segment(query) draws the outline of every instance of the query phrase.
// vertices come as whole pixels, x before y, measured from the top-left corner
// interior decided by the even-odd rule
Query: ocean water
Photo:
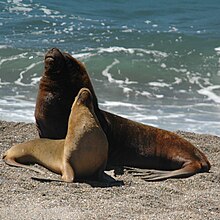
[[[109,111],[140,122],[169,130],[181,130],[220,135],[220,5],[218,0],[206,1],[200,0],[158,1],[137,0],[113,0],[109,1],[99,0],[90,1],[86,0],[79,1],[67,0],[63,1],[53,0],[0,0],[0,120],[34,122],[34,111],[38,85],[43,69],[43,61],[45,52],[52,47],[56,47],[63,51],[67,51],[85,64],[92,80],[101,108]]]

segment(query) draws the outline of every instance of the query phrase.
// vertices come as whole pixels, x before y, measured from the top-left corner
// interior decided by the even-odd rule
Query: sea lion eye
[[[68,68],[73,68],[73,65],[71,60],[67,58],[66,59],[65,58],[66,62]]]

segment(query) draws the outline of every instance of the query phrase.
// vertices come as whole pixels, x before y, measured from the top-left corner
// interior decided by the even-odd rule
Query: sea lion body
[[[108,154],[108,144],[106,136],[102,129],[96,116],[94,112],[93,104],[92,95],[88,89],[85,88],[80,90],[79,94],[76,98],[73,104],[69,119],[67,135],[66,135],[64,147],[64,170],[63,177],[66,181],[70,182],[74,179],[74,175],[79,176],[90,176],[97,172],[97,174],[101,179],[104,172],[106,166]],[[73,167],[73,169],[68,168]],[[72,169],[74,172],[72,174]]]
[[[107,162],[108,150],[108,144],[106,136],[102,129],[94,112],[92,94],[88,89],[84,88],[79,91],[79,92],[72,105],[71,112],[69,119],[68,129],[66,139],[54,140],[42,138],[43,139],[37,139],[20,144],[14,146],[7,151],[3,157],[4,160],[8,165],[19,166],[39,171],[37,169],[29,167],[23,164],[37,163],[45,167],[54,172],[62,175],[62,180],[66,182],[74,182],[75,177],[80,178],[96,176],[101,180],[103,177],[105,167]]]
[[[125,166],[142,168],[142,170],[138,169],[127,168],[133,173],[137,172],[143,174],[142,177],[149,181],[161,180],[173,177],[188,177],[199,172],[208,172],[211,166],[205,155],[188,141],[184,139],[172,132],[146,125],[103,111],[103,113],[109,124],[108,128],[107,137],[109,141],[109,148],[108,167],[115,166]],[[153,170],[149,171],[143,169],[155,169],[160,171]]]
[[[209,171],[210,167],[210,164],[205,155],[190,143],[177,135],[171,132],[135,122],[130,120],[113,114],[99,109],[97,99],[87,72],[82,64],[74,58],[73,59],[63,53],[63,55],[68,61],[68,65],[65,65],[65,72],[61,69],[60,76],[63,81],[66,77],[66,71],[71,79],[69,87],[62,87],[63,94],[59,94],[65,101],[70,87],[73,95],[77,93],[81,87],[86,87],[92,92],[93,98],[94,111],[107,137],[109,144],[108,162],[107,167],[122,166],[130,166],[138,168],[153,169],[160,169],[160,171],[149,171],[143,171],[149,175],[145,179],[150,181],[159,180],[175,177],[187,177],[199,172]],[[38,104],[36,106],[35,116],[39,131],[40,137],[59,138],[63,138],[66,134],[67,131],[62,131],[63,134],[57,131],[60,126],[64,128],[68,121],[66,120],[67,116],[64,116],[71,109],[71,105],[68,104],[68,101],[64,103],[59,113],[56,110],[59,100],[54,96],[52,97],[54,105],[52,105],[45,99],[44,90],[41,91],[41,84],[39,90],[39,95],[36,103],[41,103],[42,108],[40,108]],[[55,120],[59,115],[58,114],[64,115],[63,116],[57,127],[51,120]],[[59,50],[54,48],[49,52],[52,57],[55,50]],[[53,111],[55,115],[48,115],[46,111]],[[53,75],[53,71],[46,71],[47,75]],[[54,82],[55,83],[60,84],[58,77]],[[49,130],[51,126],[55,127],[53,131]],[[53,88],[50,89],[46,92],[53,92]],[[74,66],[74,68],[69,68],[69,66]],[[131,170],[134,172],[138,170]]]

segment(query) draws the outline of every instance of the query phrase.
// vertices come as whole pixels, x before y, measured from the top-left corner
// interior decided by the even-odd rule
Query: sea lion
[[[84,87],[89,88],[93,96],[93,101],[94,109],[97,109],[98,106],[95,94],[89,78],[83,64],[79,62],[67,53],[61,53],[57,48],[53,48],[46,53],[44,63],[45,61],[45,67],[43,75],[40,81],[36,104],[35,111],[35,116],[39,134],[40,137],[46,137],[52,139],[64,139],[66,135],[67,131],[68,120],[71,109],[72,104],[80,89]]]
[[[71,182],[74,180],[74,176],[90,176],[96,173],[98,174],[99,179],[104,179],[104,171],[107,163],[108,151],[108,142],[105,134],[96,116],[94,111],[93,104],[92,95],[88,88],[81,89],[72,106],[71,112],[69,118],[67,135],[66,135],[64,147],[63,173],[62,178],[67,182]]]
[[[82,88],[79,92],[72,105],[71,112],[69,117],[67,134],[65,139],[57,140],[45,139],[47,138],[38,139],[15,145],[4,154],[3,159],[8,165],[23,167],[31,169],[40,172],[39,169],[33,168],[24,164],[31,164],[36,163],[41,165],[54,172],[62,175],[62,180],[66,182],[74,182],[75,177],[80,178],[88,177],[97,175],[99,180],[105,179],[104,174],[104,170],[107,162],[108,148],[108,144],[106,136],[101,127],[93,109],[93,98],[91,93],[87,88]]]
[[[145,169],[158,169],[161,171],[143,171],[148,177],[144,176],[145,180],[152,181],[178,177],[187,177],[199,172],[208,172],[211,166],[205,155],[192,144],[175,134],[171,132],[146,125],[133,121],[99,109],[97,99],[88,74],[83,64],[66,53],[62,53],[58,49],[54,48],[45,55],[45,71],[40,82],[35,114],[36,121],[39,131],[40,137],[61,138],[65,137],[66,133],[65,127],[67,123],[68,114],[71,108],[70,103],[81,87],[86,87],[92,92],[94,99],[93,98],[94,111],[107,137],[109,144],[108,162],[107,165],[108,168],[118,166],[127,166]],[[55,63],[62,61],[62,67],[57,71],[53,71],[59,66]],[[129,168],[133,172],[140,172],[140,170]],[[68,81],[68,86],[60,83],[64,81]],[[50,84],[50,77],[53,77],[52,87]],[[54,62],[48,62],[49,57]],[[63,128],[62,133],[58,129]],[[53,112],[53,114],[48,114],[48,112]],[[47,85],[47,88],[41,85]],[[57,122],[53,122],[58,118]],[[50,98],[48,99],[48,93]]]

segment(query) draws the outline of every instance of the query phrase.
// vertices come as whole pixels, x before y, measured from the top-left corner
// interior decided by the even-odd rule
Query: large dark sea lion
[[[93,100],[94,110],[105,133],[109,142],[108,167],[122,166],[126,166],[149,169],[158,169],[149,171],[143,170],[143,178],[149,181],[160,180],[178,177],[188,177],[199,172],[208,172],[210,168],[210,164],[205,155],[190,143],[177,135],[171,132],[132,121],[99,109],[97,100],[88,74],[83,64],[68,54],[60,52],[57,48],[53,48],[45,55],[45,69],[40,83],[36,106],[35,115],[40,137],[53,138],[64,138],[66,134],[68,121],[68,114],[70,113],[71,103],[75,96],[82,87],[88,88],[92,93],[94,98]],[[133,172],[141,172],[141,170],[129,168]]]
[[[57,140],[53,140],[45,138],[38,139],[15,145],[6,152],[3,157],[4,163],[14,166],[22,167],[34,170],[38,172],[42,172],[38,169],[24,164],[32,164],[36,163],[45,167],[54,172],[62,175],[62,180],[66,182],[74,182],[75,177],[80,178],[95,176],[100,180],[108,180],[104,174],[104,171],[106,166],[108,154],[108,142],[105,134],[102,129],[94,112],[92,94],[88,89],[84,88],[79,91],[79,92],[72,106],[68,124],[68,131],[65,139]]]
[[[68,120],[71,109],[72,104],[80,89],[84,87],[88,87],[93,95],[94,102],[94,107],[96,110],[98,106],[97,101],[92,85],[85,68],[82,63],[81,63],[68,54],[66,53],[61,53],[58,49],[54,48],[49,50],[45,57],[45,70],[42,77],[40,81],[39,89],[36,103],[35,114],[36,122],[38,129],[40,137],[44,137],[54,139],[61,139],[65,138],[67,131]]]

